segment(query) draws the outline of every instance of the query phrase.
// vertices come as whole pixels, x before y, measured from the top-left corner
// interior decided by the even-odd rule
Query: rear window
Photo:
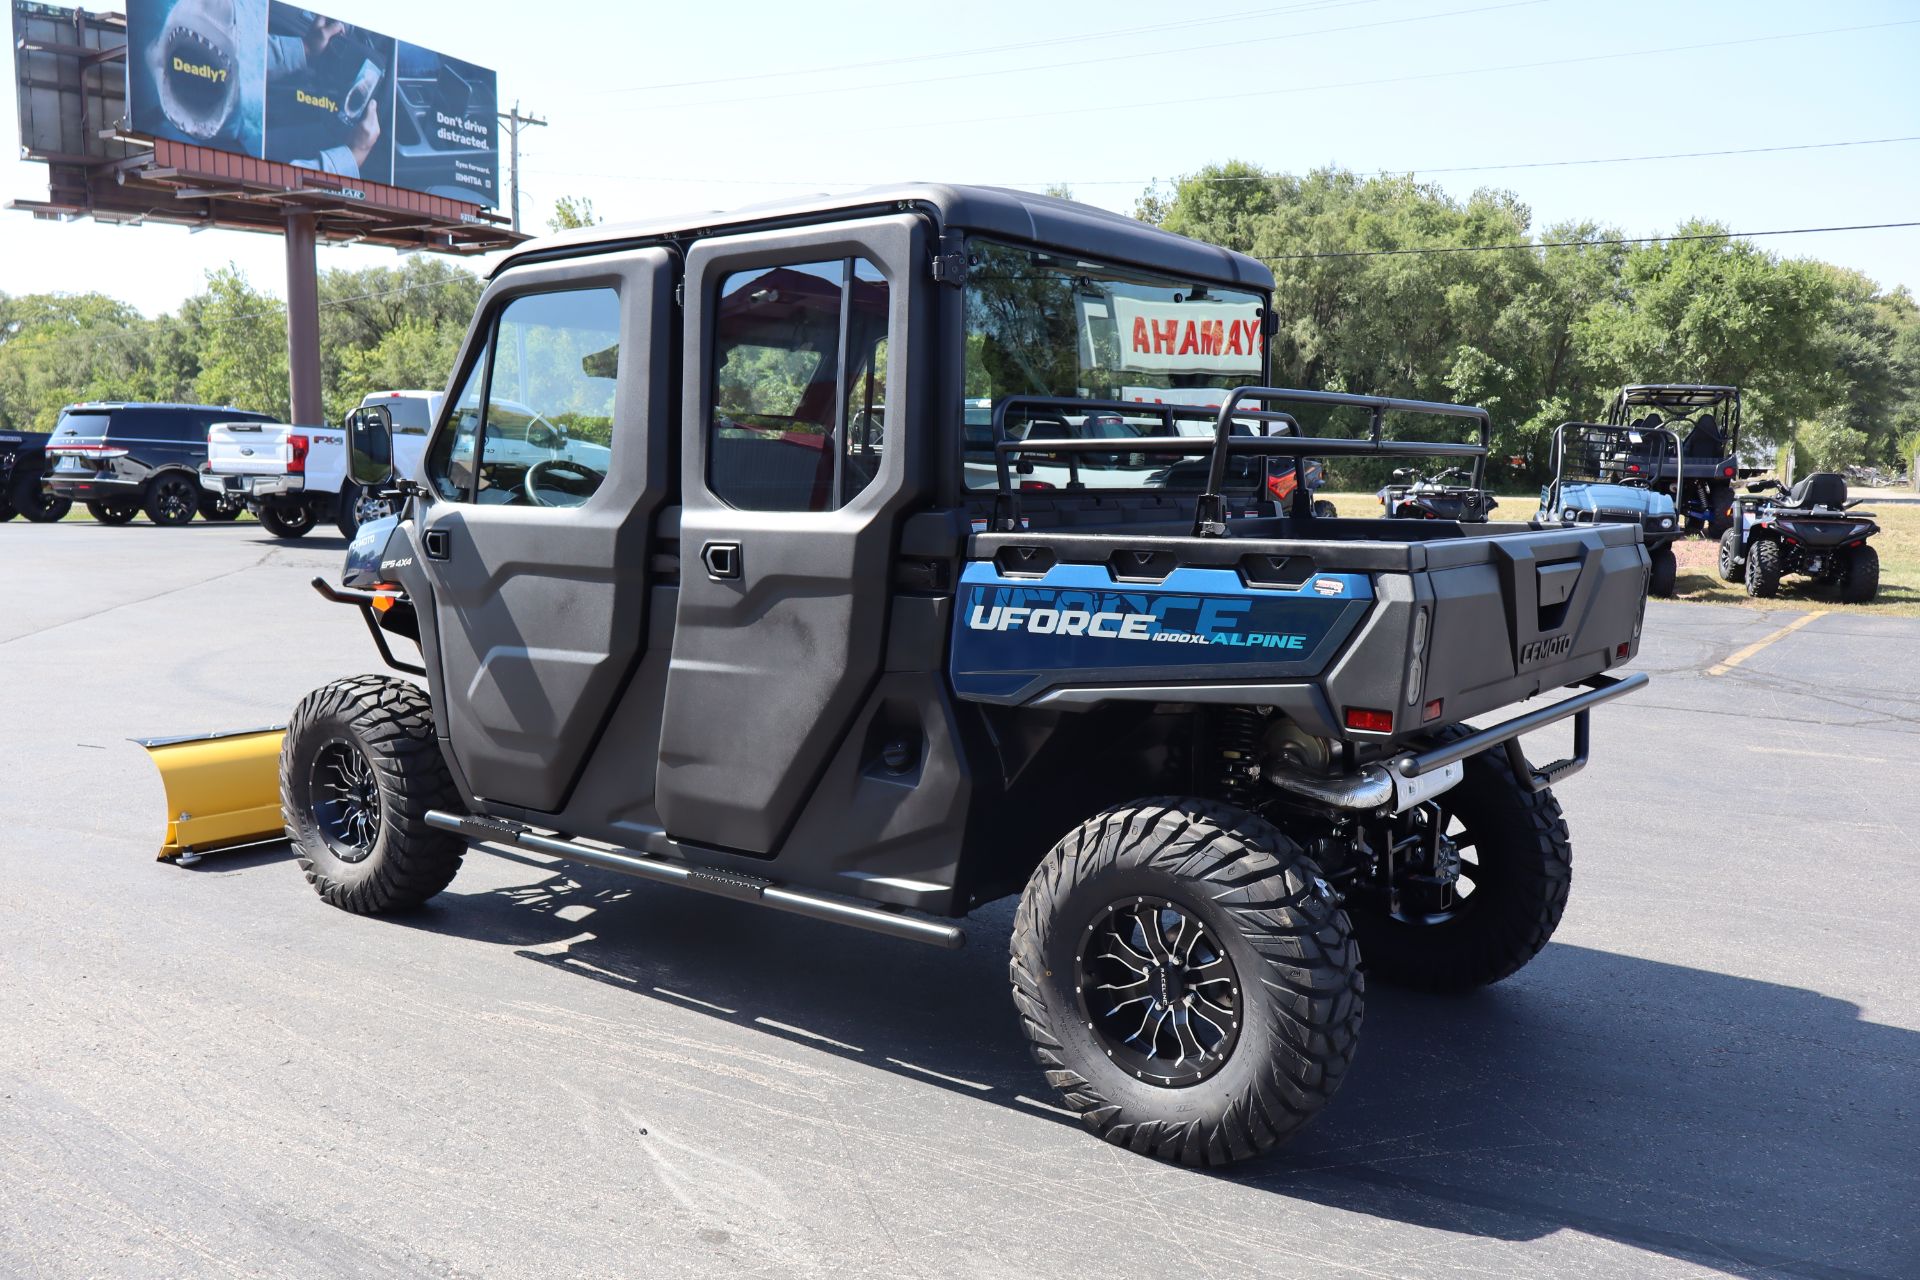
[[[104,437],[110,423],[109,415],[101,412],[68,412],[62,414],[55,428],[55,435],[63,437],[70,431],[75,437]]]
[[[432,424],[429,398],[414,396],[388,397],[370,396],[363,404],[384,406],[391,412],[394,430],[400,434],[423,435],[430,431]]]

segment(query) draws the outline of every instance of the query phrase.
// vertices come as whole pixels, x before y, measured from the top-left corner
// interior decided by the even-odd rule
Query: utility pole
[[[522,113],[517,100],[510,113],[500,113],[498,119],[508,127],[510,143],[510,201],[511,229],[517,233],[521,226],[520,195],[520,134],[524,127],[545,127],[549,123],[544,119]]]

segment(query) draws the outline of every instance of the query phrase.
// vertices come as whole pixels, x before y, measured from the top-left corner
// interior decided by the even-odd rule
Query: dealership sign
[[[131,131],[318,171],[352,183],[376,182],[488,207],[499,204],[497,81],[493,72],[407,42],[274,0],[127,0],[127,96]]]
[[[1110,298],[1121,369],[1146,372],[1209,374],[1256,371],[1261,365],[1264,347],[1259,308],[1255,303],[1232,303],[1197,300],[1175,303],[1116,295]]]

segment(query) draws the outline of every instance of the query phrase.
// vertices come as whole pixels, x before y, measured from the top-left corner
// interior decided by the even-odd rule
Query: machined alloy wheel
[[[1313,861],[1280,830],[1246,810],[1196,797],[1161,797],[1108,809],[1066,834],[1036,868],[1022,896],[1012,940],[1009,977],[1024,1031],[1048,1081],[1089,1130],[1135,1152],[1192,1165],[1219,1165],[1257,1155],[1285,1141],[1329,1101],[1349,1069],[1363,1015],[1364,983],[1346,915]]]
[[[417,907],[446,887],[457,871],[467,846],[463,840],[427,824],[426,814],[433,809],[459,811],[463,806],[440,751],[426,694],[416,686],[388,677],[371,675],[336,681],[306,696],[291,717],[282,747],[280,777],[284,823],[303,872],[326,902],[356,913],[379,914]]]
[[[1082,1011],[1115,1062],[1142,1080],[1182,1088],[1207,1079],[1230,1058],[1239,1036],[1242,994],[1238,972],[1221,944],[1192,913],[1164,898],[1139,897],[1113,905],[1087,925],[1074,980]]]
[[[1740,531],[1736,528],[1730,528],[1721,536],[1718,553],[1718,572],[1722,580],[1730,583],[1744,581],[1744,559],[1740,542]]]

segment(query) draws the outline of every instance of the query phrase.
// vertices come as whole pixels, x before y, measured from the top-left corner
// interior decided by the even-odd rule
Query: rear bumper
[[[1583,769],[1589,758],[1589,715],[1593,708],[1647,686],[1650,678],[1642,672],[1619,677],[1596,675],[1580,682],[1588,691],[1475,732],[1444,745],[1402,759],[1397,766],[1410,779],[1449,766],[1497,746],[1505,746],[1517,778],[1537,792]],[[1571,717],[1575,722],[1574,754],[1569,758],[1536,768],[1529,765],[1520,751],[1518,740],[1522,735]]]
[[[204,491],[249,499],[256,499],[305,494],[304,476],[221,475],[202,472],[199,478]]]
[[[112,477],[81,479],[48,476],[43,479],[43,490],[52,496],[81,501],[137,500],[143,488],[143,482]]]

